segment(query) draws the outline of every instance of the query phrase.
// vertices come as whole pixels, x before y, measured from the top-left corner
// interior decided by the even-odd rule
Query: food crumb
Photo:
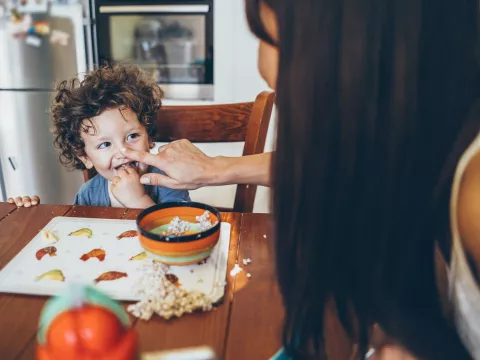
[[[206,264],[208,260],[210,257],[211,256],[207,256],[206,258],[198,262],[197,261],[197,265],[201,265]]]
[[[177,276],[173,274],[169,273],[168,272],[165,276],[167,280],[169,280],[172,284],[177,285],[179,280]]]
[[[267,237],[265,233],[263,236],[266,240]]]
[[[247,277],[250,278],[251,278],[251,274],[249,273],[247,273]]]
[[[237,264],[236,263],[234,267],[231,271],[230,274],[233,278],[235,276],[242,271],[244,270]]]
[[[244,258],[243,260],[243,264],[246,266],[250,263],[252,262],[251,258]]]

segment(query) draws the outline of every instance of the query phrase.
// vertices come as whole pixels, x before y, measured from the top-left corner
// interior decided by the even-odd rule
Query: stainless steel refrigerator
[[[69,34],[68,44],[59,45],[51,44],[47,35],[40,44],[30,45],[23,39],[16,38],[9,33],[7,23],[0,24],[0,199],[5,201],[6,197],[25,195],[39,195],[42,203],[71,204],[76,193],[83,181],[81,173],[68,171],[59,163],[58,154],[54,148],[49,110],[53,97],[54,83],[84,73],[87,69],[87,54],[91,54],[85,33],[84,16],[81,4],[52,5],[47,13],[32,13],[33,20],[46,20],[52,28]]]

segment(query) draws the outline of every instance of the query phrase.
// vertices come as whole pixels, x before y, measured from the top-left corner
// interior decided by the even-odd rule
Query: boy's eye
[[[138,133],[135,133],[131,134],[127,136],[127,140],[132,140],[139,137],[141,135]]]
[[[108,147],[112,144],[109,142],[104,142],[97,146],[97,149],[103,149]]]

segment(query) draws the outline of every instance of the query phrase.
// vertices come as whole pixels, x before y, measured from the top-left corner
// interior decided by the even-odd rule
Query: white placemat
[[[61,290],[69,283],[86,283],[93,284],[95,279],[103,273],[110,271],[125,272],[127,276],[116,280],[99,282],[96,286],[117,300],[136,301],[141,299],[131,290],[139,274],[138,269],[142,266],[143,260],[129,260],[134,256],[144,251],[137,237],[117,239],[118,235],[128,230],[136,230],[135,220],[101,219],[66,217],[55,217],[43,229],[57,234],[59,241],[54,244],[47,244],[40,231],[0,272],[0,292],[36,295],[54,295]],[[169,272],[177,276],[182,288],[200,291],[208,295],[216,302],[220,301],[224,295],[231,227],[230,223],[221,223],[220,238],[211,256],[205,263],[179,267],[171,266]],[[61,270],[65,278],[64,282],[53,280],[36,280],[38,276],[55,269]],[[107,255],[103,261],[93,258],[83,262],[80,257],[94,249],[103,249]],[[45,255],[41,260],[37,260],[36,255],[37,251],[48,246],[53,246],[57,249],[56,256]],[[88,228],[92,230],[92,237],[82,236],[69,236],[69,234],[81,228]]]

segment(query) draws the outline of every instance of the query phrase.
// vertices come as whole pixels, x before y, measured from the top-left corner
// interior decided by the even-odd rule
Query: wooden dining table
[[[271,235],[271,218],[266,214],[222,213],[222,220],[232,225],[226,278],[227,283],[224,301],[211,312],[190,314],[177,319],[167,321],[157,317],[145,321],[132,318],[132,323],[139,337],[141,353],[206,345],[212,347],[219,359],[267,359],[275,353],[281,345],[281,330],[283,319],[283,312],[280,295],[275,281],[273,253],[269,239]],[[117,208],[87,207],[64,205],[40,205],[29,208],[19,208],[10,204],[0,202],[0,270],[4,267],[53,218],[58,216],[134,220],[141,210]],[[47,298],[38,296],[31,296],[0,293],[0,356],[1,360],[16,359],[34,359],[39,316]],[[229,273],[236,263],[246,269],[233,277]],[[251,258],[252,262],[245,267],[241,261],[245,258]],[[247,271],[252,277],[247,277]]]

